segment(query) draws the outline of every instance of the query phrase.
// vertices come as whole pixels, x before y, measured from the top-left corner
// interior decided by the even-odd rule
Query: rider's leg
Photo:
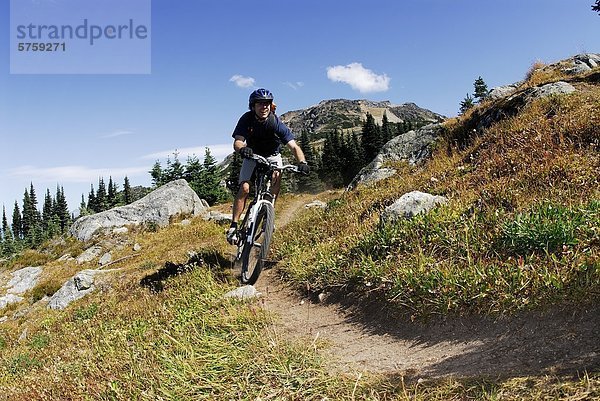
[[[246,181],[241,183],[237,194],[233,204],[232,217],[232,223],[238,223],[241,215],[245,207],[246,200],[249,194],[250,188],[250,184]]]
[[[281,172],[277,171],[274,171],[273,174],[271,184],[271,192],[274,198],[274,202],[277,197],[279,193],[281,185]]]

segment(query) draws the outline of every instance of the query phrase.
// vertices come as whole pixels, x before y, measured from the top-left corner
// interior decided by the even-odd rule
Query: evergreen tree
[[[60,233],[64,234],[67,230],[70,225],[71,221],[71,216],[69,212],[68,206],[64,192],[64,187],[57,187],[56,198],[54,214],[60,230]]]
[[[387,114],[385,111],[382,120],[381,132],[382,142],[382,146],[384,145],[394,137],[394,133],[391,124],[388,119]]]
[[[79,216],[84,216],[90,214],[90,212],[86,203],[84,195],[82,193],[81,198],[81,200],[79,208]]]
[[[373,117],[370,113],[367,113],[366,120],[362,128],[362,135],[361,142],[363,147],[364,157],[367,163],[374,159],[378,153],[381,148],[382,144],[381,133],[379,127],[377,126]]]
[[[487,85],[481,76],[480,75],[474,83],[474,98],[477,99],[477,103],[482,101],[488,96],[489,92]]]
[[[127,176],[126,175],[124,179],[123,196],[123,201],[126,205],[132,203],[132,193],[130,184],[129,180]]]
[[[211,205],[223,201],[227,198],[227,194],[224,188],[220,184],[221,179],[219,170],[217,166],[216,160],[211,154],[209,148],[205,148],[205,154],[201,172],[198,178],[191,183],[192,188],[194,189],[200,198],[206,200]]]
[[[19,208],[17,201],[15,201],[12,218],[12,229],[13,235],[15,239],[23,239],[23,230],[22,215]]]
[[[357,134],[355,133],[348,137],[344,144],[344,151],[346,155],[346,163],[343,170],[343,182],[344,186],[348,185],[365,165],[363,154]]]
[[[184,167],[183,179],[184,177],[188,183],[193,182],[199,178],[203,170],[203,166],[197,156],[193,155],[188,157],[186,164]]]
[[[167,160],[167,165],[163,174],[163,180],[164,180],[163,184],[179,179],[184,178],[185,168],[179,160],[179,155],[177,151],[173,153],[174,157],[173,161],[171,161],[170,156]]]
[[[99,207],[97,201],[96,195],[93,184],[91,184],[91,187],[90,192],[88,195],[87,210],[91,213],[96,213],[100,212]]]
[[[466,96],[460,104],[460,107],[459,114],[462,115],[467,111],[473,107],[474,107],[474,101],[473,97],[471,97],[469,93]]]
[[[50,224],[53,214],[53,199],[48,188],[45,197],[42,212],[42,226],[45,233],[49,231]]]
[[[320,176],[321,180],[329,187],[338,188],[343,186],[343,178],[342,173],[343,161],[340,156],[339,141],[339,134],[335,131],[326,133],[325,140],[321,157]]]
[[[316,193],[322,190],[323,186],[318,175],[318,168],[313,150],[309,140],[308,133],[304,130],[303,130],[300,137],[300,145],[302,149],[307,163],[311,169],[309,175],[299,175],[297,179],[299,191],[311,193]]]
[[[34,219],[34,214],[32,205],[30,195],[27,189],[26,189],[23,196],[22,222],[22,227],[21,232],[24,240],[29,240],[35,224]]]
[[[108,210],[108,203],[106,186],[104,182],[103,177],[99,177],[98,189],[96,193],[96,204],[98,208],[98,212],[102,212],[103,211]]]
[[[592,6],[592,10],[595,11],[600,14],[600,0],[596,0],[595,5]]]
[[[3,204],[2,223],[2,228],[3,238],[6,239],[10,234],[10,229],[7,221],[6,212],[5,206]]]
[[[228,189],[235,195],[238,190],[238,181],[242,163],[242,159],[240,155],[236,152],[233,153],[231,164],[230,162],[228,177],[226,181]]]
[[[111,176],[109,176],[109,180],[107,198],[108,209],[112,208],[116,206],[118,202],[118,196],[117,198],[118,189],[116,185],[113,181]]]
[[[164,178],[164,174],[160,162],[157,160],[150,171],[151,172],[149,172],[152,178],[152,183],[154,187],[158,187],[164,184],[165,183]]]

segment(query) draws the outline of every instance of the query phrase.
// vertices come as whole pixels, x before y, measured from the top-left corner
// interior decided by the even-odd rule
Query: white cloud
[[[345,66],[340,65],[327,68],[327,75],[330,80],[336,82],[342,82],[348,84],[354,89],[362,93],[377,92],[388,91],[390,79],[386,74],[378,75],[372,71],[363,67],[361,63],[354,62]]]
[[[113,138],[121,136],[129,135],[133,134],[133,131],[125,130],[116,130],[116,131],[106,134],[100,136],[100,138],[104,139]]]
[[[247,88],[254,87],[255,85],[255,79],[251,77],[247,77],[240,75],[236,74],[231,77],[229,81],[235,83],[238,87],[243,88]]]
[[[30,181],[35,182],[54,183],[58,182],[63,183],[83,183],[96,181],[99,177],[103,177],[107,178],[112,176],[113,178],[126,176],[131,177],[147,175],[149,170],[149,166],[139,167],[109,168],[91,168],[84,166],[76,166],[38,167],[30,165],[25,165],[8,170],[8,175],[12,177],[21,178],[25,178]]]
[[[202,160],[204,156],[206,147],[208,147],[212,156],[218,161],[222,161],[227,156],[233,152],[232,143],[228,144],[219,144],[185,148],[179,149],[171,149],[157,152],[142,156],[142,159],[149,159],[153,160],[162,159],[173,158],[173,153],[178,152],[178,157],[181,162],[185,162],[189,156],[196,156]]]
[[[290,87],[295,90],[304,86],[304,83],[299,81],[297,82],[293,82],[295,83],[289,82],[284,82],[284,85],[286,85]]]

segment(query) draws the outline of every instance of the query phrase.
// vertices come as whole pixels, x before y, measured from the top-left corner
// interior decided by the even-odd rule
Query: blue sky
[[[151,0],[151,57],[150,74],[10,74],[11,32],[9,0],[0,4],[0,134],[2,153],[0,160],[0,203],[6,206],[9,219],[16,199],[21,206],[24,190],[32,182],[40,200],[48,187],[54,195],[57,184],[64,187],[71,210],[77,209],[82,195],[89,193],[90,183],[97,187],[98,178],[111,176],[120,186],[126,174],[133,185],[149,185],[151,164],[178,149],[182,161],[192,152],[202,157],[206,145],[219,160],[231,150],[231,133],[240,115],[246,111],[248,94],[256,87],[268,87],[275,95],[279,113],[304,108],[332,98],[387,100],[397,104],[410,102],[448,116],[456,115],[460,101],[473,90],[473,81],[481,75],[490,88],[519,81],[535,61],[550,63],[583,52],[600,52],[600,16],[591,11],[592,0],[380,0],[364,1],[348,0],[260,1]],[[41,3],[64,5],[76,0],[13,0],[34,6]],[[126,16],[132,10],[107,11],[108,19]],[[128,62],[126,57],[105,60],[108,64]],[[90,20],[99,13],[89,10]],[[90,0],[77,0],[80,7]]]

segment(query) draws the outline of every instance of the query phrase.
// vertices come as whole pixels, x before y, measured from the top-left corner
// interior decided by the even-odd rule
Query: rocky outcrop
[[[391,205],[386,208],[380,217],[382,224],[387,224],[402,218],[412,218],[418,214],[425,213],[438,206],[447,203],[447,198],[417,191],[414,191],[403,195]]]
[[[23,297],[19,296],[35,287],[39,277],[43,270],[42,267],[26,267],[11,273],[11,278],[4,286],[6,289],[6,295],[0,297],[0,309],[5,307],[13,303],[17,303],[23,300]]]
[[[388,101],[377,102],[365,100],[356,100],[334,99],[321,101],[319,104],[300,110],[287,112],[281,115],[281,119],[294,132],[299,133],[305,130],[315,138],[320,133],[336,129],[352,131],[360,130],[368,112],[373,116],[376,123],[381,124],[385,112],[389,121],[393,123],[400,123],[408,121],[420,125],[424,123],[435,123],[443,121],[446,117],[420,107],[413,103],[407,103],[400,105],[393,104]]]
[[[64,309],[72,302],[81,298],[82,298],[95,290],[95,278],[98,274],[107,272],[110,270],[83,270],[67,281],[50,299],[47,307],[50,309]]]
[[[362,169],[349,186],[348,189],[352,189],[361,184],[370,184],[389,177],[395,174],[397,170],[387,165],[391,162],[407,161],[409,164],[414,165],[419,163],[431,156],[432,149],[433,145],[443,133],[444,129],[441,124],[433,124],[421,128],[415,131],[410,131],[394,138],[384,145],[379,153],[372,162]]]
[[[70,230],[70,234],[81,241],[88,241],[97,233],[103,231],[111,231],[115,228],[131,225],[156,224],[161,227],[167,226],[172,218],[179,215],[186,215],[197,216],[202,214],[207,208],[206,202],[202,202],[185,180],[181,179],[164,185],[134,203],[92,215],[82,217],[75,221]]]

